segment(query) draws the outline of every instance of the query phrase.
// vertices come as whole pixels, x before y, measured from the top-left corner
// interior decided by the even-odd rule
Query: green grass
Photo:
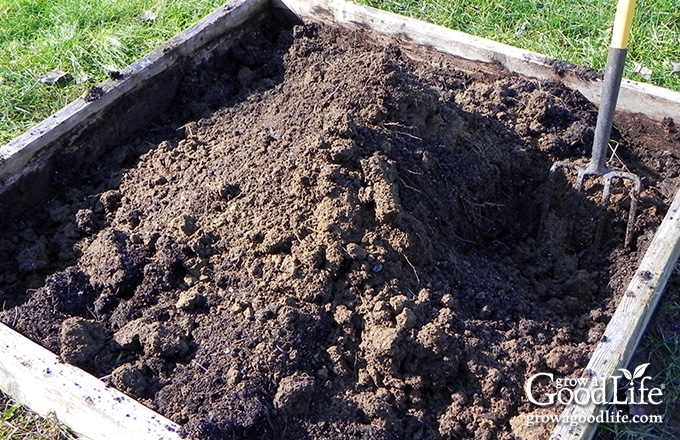
[[[120,70],[174,35],[224,2],[223,0],[36,0],[0,0],[0,113],[0,146],[72,100],[93,84],[103,81],[111,70]],[[70,79],[63,84],[50,86],[40,82],[39,77],[54,69],[59,69],[70,74]],[[154,11],[157,18],[153,21],[141,21],[139,16],[146,10]]]
[[[0,90],[0,145],[15,137],[76,97],[92,84],[103,81],[110,70],[120,70],[220,4],[225,0],[0,0]],[[603,70],[615,7],[615,0],[585,0],[578,2],[563,0],[474,0],[465,2],[449,0],[358,0],[362,3],[421,19],[582,65]],[[680,91],[680,73],[671,74],[673,63],[680,61],[680,11],[675,0],[638,0],[626,74],[630,79],[643,80],[633,70],[633,63],[637,62],[652,70],[651,83]],[[48,86],[39,81],[40,77],[55,68],[70,73],[71,79],[62,85]],[[147,9],[157,13],[157,20],[143,23],[138,17]]]
[[[111,70],[120,70],[227,0],[0,0],[0,146],[73,99],[93,84],[103,81]],[[616,1],[584,0],[578,2],[562,0],[472,0],[467,2],[450,0],[358,0],[361,3],[417,18],[582,65],[603,69],[610,37]],[[680,10],[676,0],[639,0],[635,18],[626,74],[630,79],[643,80],[632,71],[634,61],[654,71],[650,83],[680,91],[680,74],[671,74],[672,64],[680,60]],[[38,418],[0,394],[0,440],[21,439],[49,440],[74,438],[55,422]],[[668,385],[665,403],[671,412],[680,398],[680,348],[677,331],[664,327],[650,328],[645,339],[662,371],[662,380]],[[680,274],[675,274],[675,289],[661,307],[671,308],[676,323],[680,324]],[[41,83],[38,78],[55,68],[70,73],[70,80],[52,87]],[[615,432],[616,438],[640,438],[632,427],[605,427]],[[156,21],[143,22],[138,17],[149,9],[157,15]],[[653,434],[646,432],[649,438],[664,438],[666,426]]]
[[[0,440],[74,440],[77,438],[55,420],[50,418],[44,419],[27,410],[4,395],[0,392]]]
[[[649,414],[664,415],[664,423],[656,424],[611,424],[601,425],[596,440],[636,440],[641,439],[656,440],[672,440],[680,438],[680,414],[678,410],[680,403],[680,265],[672,275],[665,293],[637,349],[638,358],[651,363],[652,367],[658,372],[651,382],[656,386],[663,385],[663,398],[660,406],[650,410]],[[635,366],[629,364],[629,369]],[[645,356],[639,357],[642,352]]]
[[[610,40],[616,1],[592,0],[573,1],[567,0],[474,0],[465,2],[448,0],[358,0],[363,4],[422,19],[433,23],[582,65],[603,69]],[[633,72],[634,63],[639,63],[653,71],[650,83],[680,91],[680,73],[671,74],[673,63],[680,61],[680,9],[676,0],[638,0],[629,49],[626,77],[637,80],[644,79]]]

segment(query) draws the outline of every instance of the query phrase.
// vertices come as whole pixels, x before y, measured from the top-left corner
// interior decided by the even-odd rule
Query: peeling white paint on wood
[[[272,0],[274,6],[289,9],[302,18],[365,27],[386,35],[395,36],[419,45],[431,47],[441,52],[470,60],[500,65],[511,72],[539,79],[561,81],[570,87],[579,91],[593,103],[600,104],[602,81],[579,77],[576,73],[578,67],[548,57],[543,55],[458,31],[427,23],[419,20],[340,0]],[[680,124],[680,93],[660,87],[623,79],[617,106],[619,111],[643,114],[653,120],[660,122],[665,118],[671,118]]]
[[[129,397],[80,369],[71,365],[62,363],[56,355],[0,323],[0,390],[22,404],[44,417],[52,415],[78,435],[86,439],[99,440],[143,439],[166,440],[180,440],[179,426]]]
[[[553,60],[542,55],[405,17],[339,0],[245,0],[233,0],[123,71],[124,79],[110,81],[102,85],[103,95],[93,100],[78,99],[21,136],[0,148],[0,191],[45,164],[44,157],[54,144],[65,141],[84,126],[95,125],[107,109],[132,91],[142,88],[148,81],[173,68],[181,57],[188,56],[226,34],[237,31],[239,27],[269,6],[290,10],[305,20],[323,21],[366,27],[383,34],[400,38],[466,59],[499,65],[509,71],[540,79],[560,80],[597,104],[601,82],[580,78],[569,72],[556,72]],[[0,390],[42,415],[53,414],[76,433],[92,440],[121,439],[179,439],[177,425],[77,368],[59,362],[58,357],[0,323]],[[680,218],[680,192],[628,288],[634,295],[625,295],[606,332],[607,342],[598,346],[588,367],[602,377],[625,365],[634,350],[666,283],[679,252]],[[619,98],[619,109],[644,115],[659,122],[668,116],[680,122],[680,94],[654,86],[624,80]],[[594,432],[594,425],[581,426],[576,438],[559,426],[555,432],[563,439],[585,439]],[[591,411],[595,408],[567,408],[564,412]]]

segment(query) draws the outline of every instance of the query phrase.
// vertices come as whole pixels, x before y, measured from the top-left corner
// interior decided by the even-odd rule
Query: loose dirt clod
[[[77,317],[72,317],[63,321],[60,331],[61,346],[60,355],[63,361],[79,366],[85,367],[91,365],[94,358],[104,349],[107,337],[105,328],[98,322]]]
[[[535,243],[544,183],[552,160],[587,154],[596,110],[584,97],[560,84],[510,76],[490,66],[475,65],[360,30],[313,24],[282,27],[273,20],[199,67],[188,65],[173,108],[151,128],[126,141],[103,163],[84,163],[70,181],[55,173],[56,195],[35,218],[8,225],[0,236],[0,252],[11,257],[0,264],[0,294],[21,293],[20,305],[0,313],[0,319],[58,352],[61,321],[88,319],[105,328],[106,342],[88,369],[98,375],[112,374],[112,383],[184,426],[187,436],[199,439],[244,438],[511,439],[519,417],[537,409],[527,402],[522,388],[526,377],[538,371],[578,377],[636,266],[637,253],[616,250],[625,231],[626,198],[618,197],[599,246],[593,246],[590,218],[601,211],[596,202],[568,190],[546,220],[546,242]],[[661,190],[660,179],[678,179],[678,139],[671,134],[656,143],[636,140],[648,122],[633,118],[619,121],[620,152],[645,178],[635,244],[642,249],[663,215],[670,192]],[[569,210],[575,197],[587,215]],[[67,153],[58,161],[73,166]]]
[[[314,378],[303,373],[296,372],[292,375],[282,378],[279,384],[273,400],[274,407],[282,411],[292,414],[301,415],[308,412],[315,386],[315,382]]]

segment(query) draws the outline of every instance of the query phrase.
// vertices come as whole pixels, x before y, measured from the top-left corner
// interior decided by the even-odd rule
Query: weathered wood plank
[[[60,362],[57,356],[0,323],[0,390],[42,416],[55,415],[57,419],[83,438],[95,440],[145,439],[154,440],[179,440],[179,426],[79,369]],[[82,97],[77,99],[27,132],[0,148],[0,193],[45,166],[56,147],[91,127],[96,129],[112,108],[165,73],[171,71],[186,57],[196,57],[198,52],[216,42],[224,43],[232,35],[235,39],[243,30],[243,25],[268,9],[268,0],[235,0],[216,10],[154,51],[123,70],[124,79],[109,81],[101,85],[101,95],[96,99],[87,100]],[[159,109],[147,109],[147,118],[153,118]]]
[[[272,0],[274,6],[289,9],[302,18],[367,27],[383,34],[399,37],[419,45],[432,47],[439,51],[470,60],[496,64],[502,66],[509,71],[539,79],[561,81],[570,87],[578,90],[593,103],[598,104],[600,100],[601,81],[579,77],[574,66],[539,54],[461,32],[423,22],[418,20],[340,0]],[[680,121],[680,93],[651,85],[624,79],[618,100],[618,110],[634,113],[641,113],[653,120],[662,121],[665,117]]]
[[[180,440],[179,426],[99,380],[74,366],[60,362],[57,356],[2,324],[0,324],[0,390],[31,409],[42,416],[55,415],[57,419],[83,438],[97,440],[145,439],[162,440]]]
[[[243,24],[268,8],[269,4],[268,0],[234,0],[217,9],[146,56],[133,63],[122,71],[122,80],[109,80],[101,85],[101,92],[96,99],[78,98],[25,133],[0,148],[0,193],[25,175],[43,166],[54,148],[68,137],[101,119],[113,105],[136,90],[146,87],[151,80],[175,67],[182,59],[196,54],[199,50],[218,38],[238,30]],[[145,116],[151,119],[158,113],[150,109]]]
[[[620,303],[606,328],[603,339],[596,348],[586,368],[590,376],[596,379],[608,378],[614,375],[619,368],[625,368],[632,356],[641,338],[680,255],[680,191],[678,191],[669,210],[644,256]],[[591,439],[595,432],[597,424],[580,423],[574,426],[567,423],[557,424],[551,438],[563,440],[582,440]],[[596,416],[602,407],[592,403],[585,405],[572,404],[565,408],[561,416],[561,421],[576,420],[587,420],[587,416]]]
[[[59,363],[57,357],[0,324],[0,389],[44,416],[53,412],[57,418],[84,437],[98,440],[112,438],[175,439],[178,426],[74,367]],[[0,148],[0,182],[9,185],[39,166],[52,146],[87,125],[95,125],[110,106],[159,75],[172,69],[182,57],[191,55],[215,39],[235,30],[253,16],[270,6],[268,0],[233,0],[169,42],[123,71],[126,79],[104,83],[102,98],[93,101],[77,100],[28,132]],[[510,71],[542,79],[558,79],[579,90],[596,103],[599,98],[599,82],[580,79],[568,73],[560,77],[547,57],[470,35],[339,0],[271,0],[276,6],[291,10],[305,19],[358,25],[401,38],[467,59],[502,65]],[[677,242],[680,196],[676,199],[629,289],[636,297],[626,296],[615,317],[623,323],[613,331],[607,330],[608,341],[601,355],[596,352],[588,368],[602,376],[609,374],[627,362],[666,283],[672,265],[678,254]],[[680,94],[625,80],[619,100],[621,109],[641,113],[657,121],[668,116],[680,121]],[[582,431],[586,433],[593,426],[585,426]]]

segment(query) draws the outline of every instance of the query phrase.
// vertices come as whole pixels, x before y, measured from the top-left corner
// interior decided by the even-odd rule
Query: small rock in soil
[[[151,130],[145,129],[105,156],[81,164],[56,154],[67,167],[52,174],[55,186],[50,210],[0,229],[0,278],[0,297],[20,291],[17,308],[0,311],[1,320],[80,362],[102,345],[96,335],[115,335],[99,354],[116,386],[145,398],[162,413],[183,424],[186,435],[198,439],[246,438],[503,439],[522,434],[516,422],[529,413],[522,384],[533,371],[554,371],[567,377],[580,373],[598,336],[591,328],[606,323],[639,254],[615,251],[625,229],[625,200],[613,206],[601,246],[594,245],[592,220],[603,213],[596,199],[557,187],[545,226],[545,239],[535,240],[549,167],[557,158],[574,159],[587,155],[597,110],[583,96],[559,83],[530,80],[399,42],[387,42],[361,29],[312,24],[281,28],[264,19],[260,28],[204,63],[185,66],[172,107]],[[680,175],[674,125],[668,122],[655,143],[652,126],[619,118],[617,155],[646,178],[637,225],[658,225],[672,187],[657,195],[660,179]],[[93,314],[105,329],[86,331]],[[652,233],[640,230],[636,242],[642,246]],[[68,337],[80,348],[69,355]]]
[[[191,311],[202,307],[206,304],[206,300],[205,296],[200,293],[197,288],[194,287],[180,293],[179,299],[177,301],[175,305],[177,308],[186,311]]]
[[[62,84],[67,81],[70,76],[69,73],[63,71],[59,69],[53,69],[53,70],[39,77],[39,81],[45,84],[49,85]]]

